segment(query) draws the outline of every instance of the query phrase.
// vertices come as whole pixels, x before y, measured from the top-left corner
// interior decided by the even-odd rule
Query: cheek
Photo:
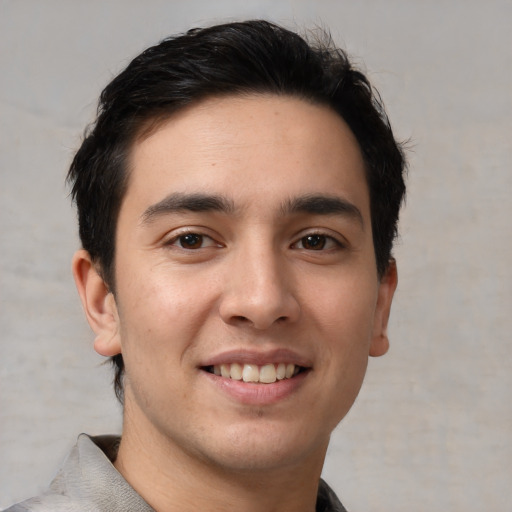
[[[180,368],[187,353],[195,338],[198,323],[194,317],[196,313],[190,306],[189,297],[192,292],[186,288],[182,291],[170,285],[163,279],[146,279],[139,282],[126,283],[120,294],[123,300],[119,306],[119,314],[122,352],[125,365],[125,383],[126,393],[131,395],[140,407],[160,409],[170,395],[177,399],[187,389],[179,383],[176,376],[181,374]]]
[[[154,278],[149,272],[146,279],[125,281],[119,291],[119,313],[122,351],[125,361],[128,367],[131,358],[136,357],[138,361],[151,360],[153,364],[165,363],[165,359],[183,350],[189,338],[193,337],[198,321],[194,317],[198,315],[198,310],[191,306],[190,295],[196,295],[195,307],[199,308],[198,294],[193,292],[190,288],[175,285],[162,278]]]
[[[199,278],[196,274],[176,269],[165,263],[158,263],[145,269],[142,265],[135,268],[126,267],[125,273],[129,278],[123,281],[123,286],[119,294],[122,299],[122,309],[124,316],[133,326],[137,330],[143,327],[156,328],[170,324],[176,327],[187,323],[185,319],[201,314],[203,309],[213,293],[212,286],[208,286],[206,281]]]
[[[329,407],[339,412],[340,417],[344,416],[354,401],[361,387],[367,366],[372,335],[377,292],[377,288],[372,280],[365,280],[364,275],[358,274],[359,279],[340,279],[337,283],[331,281],[330,287],[312,301],[310,306],[315,308],[316,325],[319,332],[319,343],[323,341],[323,348],[320,352],[320,365],[324,370],[324,388],[329,399]]]
[[[354,272],[351,276],[338,275],[326,282],[324,287],[319,287],[317,293],[308,299],[308,308],[315,313],[310,314],[316,319],[318,327],[328,333],[327,339],[335,338],[348,343],[365,341],[369,342],[373,328],[374,317],[377,300],[377,281],[373,279],[366,279],[365,276]]]
[[[350,287],[345,280],[343,288],[339,288],[337,293],[330,294],[330,300],[316,301],[316,308],[320,336],[324,342],[324,349],[320,353],[320,366],[323,370],[323,388],[328,401],[327,410],[336,411],[332,419],[329,415],[326,421],[332,421],[333,428],[340,419],[344,417],[354,402],[361,387],[367,367],[373,328],[373,319],[376,301],[376,293],[373,286],[362,287],[362,283],[355,283]]]

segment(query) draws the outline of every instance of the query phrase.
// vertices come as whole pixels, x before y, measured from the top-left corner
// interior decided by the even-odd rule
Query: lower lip
[[[252,405],[271,405],[282,401],[294,394],[302,385],[309,372],[308,370],[302,372],[291,378],[285,379],[268,384],[254,383],[247,383],[241,380],[240,381],[218,376],[208,372],[202,371],[212,384],[216,386],[220,391],[236,401],[243,404]]]

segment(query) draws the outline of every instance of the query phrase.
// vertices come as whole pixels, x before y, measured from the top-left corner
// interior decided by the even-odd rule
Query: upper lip
[[[202,362],[199,366],[204,367],[217,365],[238,363],[243,364],[252,364],[260,366],[272,363],[291,363],[302,367],[309,368],[313,365],[309,359],[291,350],[279,348],[266,351],[257,351],[240,348],[226,351],[212,356]]]

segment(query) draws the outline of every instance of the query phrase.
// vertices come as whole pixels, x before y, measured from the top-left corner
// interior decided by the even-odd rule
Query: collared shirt
[[[48,489],[43,495],[32,498],[9,508],[3,512],[155,512],[113,466],[112,462],[116,457],[120,438],[115,436],[104,436],[90,437],[82,433],[78,439],[77,443]],[[321,479],[318,494],[316,512],[347,512],[333,491]]]

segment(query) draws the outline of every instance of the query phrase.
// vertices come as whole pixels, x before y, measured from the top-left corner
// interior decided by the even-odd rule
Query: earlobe
[[[372,341],[370,346],[369,355],[375,357],[384,355],[389,350],[389,340],[387,334],[387,329],[393,296],[397,286],[398,280],[396,261],[391,259],[385,274],[380,281],[376,309],[374,319],[374,327]]]
[[[121,342],[119,332],[119,321],[115,299],[92,261],[88,252],[82,249],[76,252],[72,261],[72,269],[75,282],[89,324],[96,336],[94,344],[95,351],[104,356],[111,356],[121,353]]]

